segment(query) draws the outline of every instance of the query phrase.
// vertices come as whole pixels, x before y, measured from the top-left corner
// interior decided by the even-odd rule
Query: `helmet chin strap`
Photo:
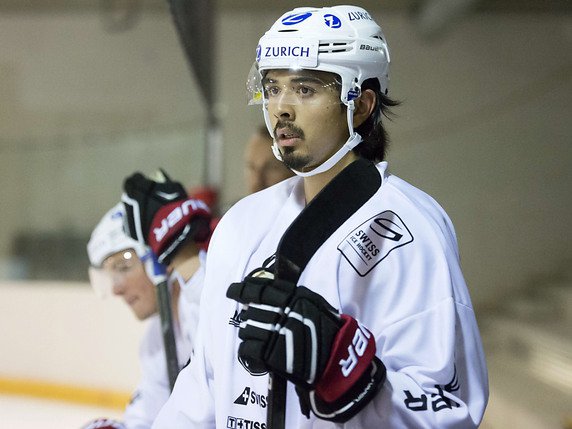
[[[351,130],[350,136],[344,145],[328,159],[321,164],[310,171],[306,172],[302,172],[292,169],[291,169],[298,177],[307,177],[322,173],[330,169],[335,165],[348,153],[355,148],[358,144],[362,142],[362,137],[353,130],[353,113],[355,108],[353,100],[347,103],[347,117],[348,129]],[[271,124],[270,119],[266,105],[263,105],[263,112],[266,125],[272,137],[274,134],[273,128]],[[278,160],[283,162],[283,158],[277,143],[273,137],[272,151],[274,155]]]

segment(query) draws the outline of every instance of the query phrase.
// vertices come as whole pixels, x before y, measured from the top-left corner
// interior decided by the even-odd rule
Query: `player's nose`
[[[276,118],[280,120],[286,120],[293,121],[295,118],[295,114],[294,105],[286,100],[283,100],[283,98],[279,98],[281,99],[273,106],[269,105],[268,109],[273,108],[274,112],[273,113]]]

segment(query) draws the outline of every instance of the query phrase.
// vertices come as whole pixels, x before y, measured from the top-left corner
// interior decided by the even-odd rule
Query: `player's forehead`
[[[117,265],[123,263],[127,261],[134,261],[137,257],[136,252],[132,249],[125,249],[120,251],[119,251],[110,255],[103,261],[102,265],[105,269],[107,267],[112,268]]]
[[[266,72],[262,80],[263,83],[271,82],[284,84],[291,83],[313,83],[326,86],[336,82],[339,80],[336,74],[324,71],[301,69],[297,70],[289,69],[271,69]]]

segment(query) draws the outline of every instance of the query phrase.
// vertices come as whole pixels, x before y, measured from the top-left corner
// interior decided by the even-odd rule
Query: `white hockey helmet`
[[[122,250],[133,249],[140,259],[148,253],[148,248],[135,240],[129,237],[124,231],[123,227],[124,223],[125,211],[123,203],[119,203],[104,215],[93,231],[87,246],[87,251],[91,266],[96,268],[100,268],[106,258]]]
[[[320,173],[329,169],[363,140],[353,129],[354,100],[361,95],[361,86],[365,80],[374,78],[379,81],[381,92],[388,93],[390,55],[388,45],[381,29],[366,10],[355,6],[345,5],[321,8],[309,7],[297,8],[282,15],[260,39],[256,52],[256,60],[252,68],[247,81],[249,104],[262,104],[265,121],[271,136],[273,132],[267,108],[268,103],[262,85],[262,80],[266,71],[274,69],[302,69],[323,71],[337,74],[341,79],[340,101],[348,107],[347,116],[349,139],[338,152],[312,171],[303,173],[293,170],[298,176],[308,176]],[[275,142],[272,148],[276,157],[282,161],[281,154]]]
[[[282,15],[260,39],[256,52],[256,67],[261,76],[269,69],[304,69],[325,71],[339,75],[342,82],[341,101],[346,104],[360,95],[361,85],[365,79],[377,78],[382,92],[387,94],[389,79],[389,67],[390,59],[388,45],[381,29],[366,10],[355,6],[335,6],[321,8],[309,7],[297,8]],[[251,92],[251,103],[262,102],[263,93]],[[256,83],[251,88],[256,90]]]
[[[94,229],[87,245],[87,251],[90,263],[88,272],[91,285],[98,296],[105,297],[109,295],[113,284],[113,277],[111,276],[102,269],[102,265],[106,258],[124,250],[133,249],[138,257],[142,260],[146,258],[149,253],[148,247],[129,237],[124,231],[123,227],[124,223],[125,211],[123,203],[119,203],[106,213]]]

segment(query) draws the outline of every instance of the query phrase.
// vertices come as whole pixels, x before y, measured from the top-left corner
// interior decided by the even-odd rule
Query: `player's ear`
[[[362,93],[358,98],[354,100],[355,109],[353,116],[353,125],[355,129],[366,121],[372,113],[375,107],[376,103],[376,95],[374,91],[370,89],[365,89]]]

